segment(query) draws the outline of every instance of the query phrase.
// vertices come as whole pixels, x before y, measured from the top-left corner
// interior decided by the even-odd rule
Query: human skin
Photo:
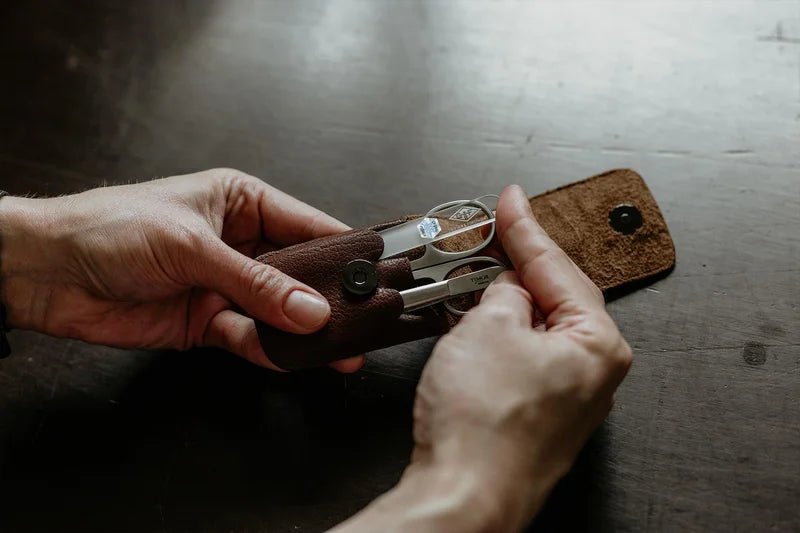
[[[539,510],[556,482],[567,472],[585,441],[611,410],[614,392],[632,364],[631,350],[605,310],[601,292],[537,224],[523,190],[513,185],[502,192],[497,209],[497,235],[515,271],[501,275],[457,326],[439,340],[423,372],[414,407],[414,451],[399,484],[339,527],[335,531],[514,531],[524,527]],[[263,251],[346,230],[347,226],[250,176],[227,168],[139,184],[91,190],[77,195],[49,199],[3,198],[0,202],[0,297],[7,307],[9,326],[125,348],[187,348],[204,345],[221,347],[264,367],[274,368],[257,339],[253,317],[288,331],[307,334],[325,325],[331,310],[316,291],[251,258]],[[332,364],[340,371],[356,371],[364,361],[361,356]]]
[[[520,530],[536,515],[556,482],[566,473],[593,430],[603,421],[612,406],[614,393],[632,363],[631,350],[605,310],[601,292],[537,224],[524,192],[514,185],[502,192],[497,209],[497,230],[503,248],[517,272],[502,274],[485,292],[478,305],[438,342],[423,372],[414,407],[414,447],[412,459],[397,486],[337,528],[336,532],[387,531],[487,532]]]
[[[213,170],[131,185],[98,188],[74,195],[42,199],[7,197],[0,200],[0,236],[3,250],[0,259],[0,295],[7,308],[8,326],[123,348],[171,348],[183,350],[196,346],[217,346],[262,366],[276,369],[259,343],[253,317],[284,330],[299,334],[314,332],[328,322],[330,306],[317,291],[252,258],[260,252],[347,230],[348,226],[249,175],[230,169]],[[353,372],[363,364],[363,356],[333,363],[339,371]]]

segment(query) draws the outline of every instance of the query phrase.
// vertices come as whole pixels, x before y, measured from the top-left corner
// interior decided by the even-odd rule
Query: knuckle
[[[225,167],[220,167],[208,171],[207,176],[211,185],[216,186],[220,186],[225,197],[235,196],[257,185],[260,180],[237,169]]]
[[[488,286],[484,291],[481,297],[481,302],[487,302],[492,298],[496,296],[501,296],[504,291],[504,285],[495,281]]]
[[[232,168],[228,167],[217,167],[209,170],[209,174],[210,174],[216,177],[231,179],[229,178],[237,179],[245,175],[237,169]]]
[[[493,297],[497,296],[501,299],[506,298],[510,298],[521,297],[526,300],[531,301],[530,293],[519,284],[515,275],[511,274],[502,274],[505,276],[512,276],[511,282],[507,281],[500,282],[494,281],[486,290],[484,294]]]
[[[619,372],[625,373],[631,365],[633,358],[633,353],[631,348],[613,324],[612,322],[610,327],[605,327],[596,333],[593,339],[587,347],[589,352],[600,358],[607,373],[617,374]]]
[[[512,309],[506,305],[498,304],[491,304],[493,305],[488,305],[481,309],[481,319],[494,325],[501,325],[509,323],[515,319],[515,315]]]
[[[602,314],[588,321],[586,324],[585,347],[592,353],[599,355],[609,355],[615,351],[619,343],[621,336],[616,326],[613,321],[606,313]]]
[[[537,269],[540,268],[542,263],[551,265],[557,264],[561,255],[565,253],[560,248],[549,245],[550,239],[546,236],[536,235],[531,240],[531,248],[536,250],[536,253],[527,261],[522,266],[520,270],[520,275],[521,279],[530,281]]]
[[[250,263],[245,269],[244,276],[248,281],[250,293],[269,300],[274,299],[275,296],[282,294],[288,289],[284,276],[277,270],[268,266],[258,263]]]
[[[620,335],[618,348],[614,353],[614,364],[621,370],[627,372],[633,362],[633,352],[629,344]]]
[[[526,217],[517,217],[509,221],[502,210],[498,216],[499,220],[497,230],[501,237],[507,237],[518,238],[518,234],[526,235],[531,231],[530,220]]]

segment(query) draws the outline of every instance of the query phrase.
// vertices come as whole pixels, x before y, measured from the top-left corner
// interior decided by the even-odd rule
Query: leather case
[[[376,232],[414,217],[409,216],[398,220],[311,241],[265,254],[257,258],[317,290],[329,300],[331,307],[331,320],[322,330],[309,335],[290,334],[257,322],[259,338],[268,357],[278,366],[290,370],[324,365],[332,361],[405,342],[446,333],[459,319],[440,304],[409,313],[403,313],[403,303],[399,292],[415,285],[408,256],[377,261],[383,250],[383,240]],[[622,169],[610,171],[530,198],[532,209],[539,222],[552,238],[609,298],[672,270],[675,262],[674,246],[665,222],[655,201],[641,177],[633,170]],[[379,286],[372,294],[357,296],[346,290],[341,279],[344,266],[356,258],[375,262]],[[458,247],[478,244],[467,242],[471,234],[463,234]]]

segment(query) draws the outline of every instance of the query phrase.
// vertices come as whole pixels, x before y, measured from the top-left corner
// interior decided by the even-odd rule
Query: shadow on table
[[[571,471],[556,487],[543,510],[527,531],[546,532],[582,531],[589,532],[619,531],[609,503],[614,499],[614,484],[608,464],[611,433],[605,424],[596,431],[582,451]]]
[[[322,530],[349,516],[396,483],[411,452],[411,410],[416,382],[381,372],[380,356],[370,364],[370,370],[346,377],[327,370],[287,374],[271,373],[214,350],[200,350],[182,354],[159,353],[116,400],[104,401],[78,394],[49,403],[59,407],[33,410],[28,420],[4,431],[7,436],[0,459],[0,527],[4,531],[203,531]],[[607,475],[603,466],[608,434],[603,430],[594,437],[571,474],[560,485],[536,524],[538,530],[598,530],[609,521],[604,515]]]

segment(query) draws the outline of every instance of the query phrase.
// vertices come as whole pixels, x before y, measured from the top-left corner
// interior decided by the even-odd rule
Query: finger
[[[329,366],[342,373],[353,373],[359,370],[364,364],[366,358],[362,355],[353,357],[332,362]]]
[[[234,250],[215,237],[203,243],[200,255],[189,267],[192,281],[203,288],[217,292],[234,302],[251,316],[276,328],[293,333],[310,333],[319,329],[327,322],[330,315],[330,305],[316,290],[303,284],[272,267],[254,260]]]
[[[208,324],[203,341],[204,345],[218,347],[235,354],[257,365],[279,371],[285,372],[285,370],[271,362],[263,349],[258,336],[254,320],[231,310],[226,309],[215,315]],[[330,366],[341,373],[352,373],[358,371],[364,364],[364,355],[332,362]]]
[[[507,320],[514,324],[525,327],[533,327],[533,311],[531,295],[521,284],[515,272],[508,271],[501,274],[489,286],[482,295],[479,305],[470,312],[478,315],[482,318],[486,316],[491,315],[503,320]]]
[[[573,315],[587,310],[602,307],[602,298],[598,299],[596,288],[592,288],[579,273],[569,257],[549,237],[536,220],[530,208],[529,201],[519,186],[510,186],[504,190],[498,203],[497,214],[497,229],[503,247],[519,274],[522,283],[532,295],[536,305],[548,318],[548,326],[551,327]]]
[[[262,231],[265,237],[275,243],[283,245],[290,245],[320,237],[343,232],[351,228],[345,224],[325,213],[259,180],[256,186],[261,189],[258,194],[262,225]]]
[[[275,370],[283,371],[271,362],[266,355],[259,340],[254,320],[231,310],[226,309],[215,315],[209,322],[203,340],[203,344],[221,348],[237,355],[257,365]]]

